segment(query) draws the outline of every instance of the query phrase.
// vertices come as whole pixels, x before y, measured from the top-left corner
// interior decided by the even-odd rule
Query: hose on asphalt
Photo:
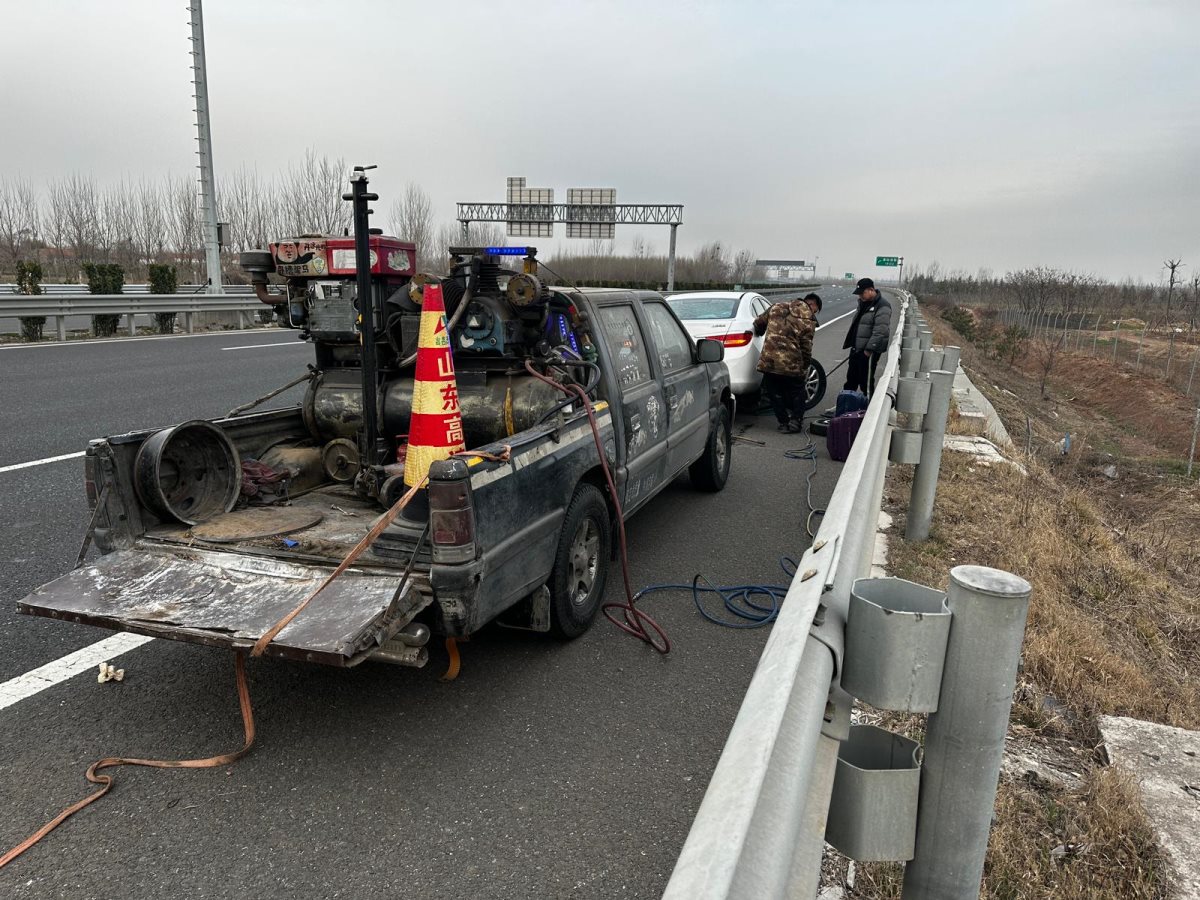
[[[708,621],[724,627],[739,629],[757,628],[773,623],[779,614],[789,586],[755,584],[724,586],[713,585],[703,574],[697,574],[690,584],[658,584],[645,587],[634,596],[635,603],[651,593],[670,591],[690,591],[695,606],[700,615]],[[714,594],[719,596],[727,617],[711,611],[705,603],[705,596]],[[797,562],[786,556],[780,558],[780,567],[789,579],[795,575]]]
[[[773,623],[777,619],[789,586],[756,584],[716,586],[704,574],[696,574],[690,584],[658,584],[645,587],[632,598],[635,603],[649,594],[666,591],[690,591],[697,611],[708,621],[724,627],[740,629],[756,628]],[[826,511],[813,505],[813,479],[817,473],[818,459],[815,445],[811,441],[805,446],[784,451],[784,458],[811,462],[812,466],[806,477],[805,501],[808,512],[805,522],[805,530],[811,540],[815,538],[813,519]],[[713,594],[719,596],[724,610],[731,618],[716,615],[704,604],[704,596]],[[785,556],[779,559],[781,569],[789,580],[795,576],[798,566],[793,558]]]

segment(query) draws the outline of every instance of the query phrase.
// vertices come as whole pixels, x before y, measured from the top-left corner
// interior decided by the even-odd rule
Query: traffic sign
[[[900,265],[900,257],[892,256],[877,256],[876,259],[875,265],[881,267],[889,266],[894,267]]]
[[[845,280],[853,280],[854,276],[852,272],[846,272],[844,276]]]

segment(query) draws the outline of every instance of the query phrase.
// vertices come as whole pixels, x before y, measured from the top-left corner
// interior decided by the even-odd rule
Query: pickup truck
[[[322,324],[338,292],[310,287],[307,301],[292,288],[293,325],[308,311],[303,337],[319,346],[304,404],[90,441],[85,458],[85,487],[92,510],[88,531],[102,555],[38,589],[18,604],[23,613],[220,647],[247,648],[321,582],[378,521],[383,497],[370,498],[339,471],[344,446],[359,428],[364,403],[333,403],[355,385],[354,342],[345,340],[322,359]],[[523,387],[523,366],[534,352],[517,340],[518,331],[483,319],[488,308],[500,316],[502,295],[489,307],[472,305],[450,329],[468,452],[431,465],[427,520],[399,518],[267,646],[266,655],[350,667],[370,658],[416,667],[426,663],[428,635],[467,636],[494,620],[570,639],[584,633],[597,615],[614,551],[616,505],[607,488],[589,418],[581,404],[548,389],[548,398]],[[685,471],[702,491],[720,491],[729,477],[734,400],[720,342],[691,339],[663,297],[654,292],[579,288],[544,288],[546,309],[570,311],[598,374],[589,384],[598,429],[626,519]],[[247,459],[290,476],[274,505],[248,506],[244,474]],[[232,476],[239,487],[215,515],[191,524],[180,510],[225,494]],[[405,387],[386,383],[379,399],[380,421],[388,423]],[[512,347],[486,353],[479,348],[496,335],[507,336]],[[491,303],[481,282],[461,302]]]

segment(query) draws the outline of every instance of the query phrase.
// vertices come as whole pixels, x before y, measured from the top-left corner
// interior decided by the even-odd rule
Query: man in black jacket
[[[891,306],[874,285],[871,278],[863,278],[858,281],[854,294],[859,297],[859,305],[842,347],[850,351],[845,389],[861,391],[869,396],[873,389],[878,358],[887,348],[890,336]]]

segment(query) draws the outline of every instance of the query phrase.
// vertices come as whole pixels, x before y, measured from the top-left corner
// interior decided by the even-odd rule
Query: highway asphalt
[[[452,684],[437,680],[446,661],[440,649],[424,671],[369,664],[347,671],[273,661],[248,665],[259,738],[252,754],[228,768],[197,771],[117,770],[114,790],[0,873],[0,896],[7,897],[326,897],[655,897],[666,883],[768,633],[721,628],[703,620],[687,594],[656,595],[645,604],[675,642],[664,658],[601,620],[571,644],[493,628],[463,646],[463,674]],[[91,437],[215,416],[296,376],[312,356],[289,331],[0,349],[0,558],[6,562],[0,593],[0,684],[109,635],[105,631],[14,615],[15,601],[73,566],[87,519],[78,458],[3,472],[6,466],[77,452]],[[167,641],[153,641],[112,660],[127,671],[124,683],[99,684],[89,671],[0,710],[0,851],[16,843],[88,789],[82,770],[102,755],[184,758],[233,751],[241,741],[230,654]],[[807,437],[777,434],[772,417],[741,410],[734,431],[757,443],[735,442],[730,483],[720,495],[698,493],[681,479],[628,524],[633,584],[687,581],[701,571],[716,584],[786,584],[778,559],[804,550],[805,478],[812,464],[783,456]],[[839,362],[853,301],[847,286],[827,286],[815,352],[828,369]],[[828,499],[839,471],[819,442],[814,501]],[[844,378],[844,368],[831,381],[826,407]],[[609,599],[618,599],[620,578],[609,579]]]

